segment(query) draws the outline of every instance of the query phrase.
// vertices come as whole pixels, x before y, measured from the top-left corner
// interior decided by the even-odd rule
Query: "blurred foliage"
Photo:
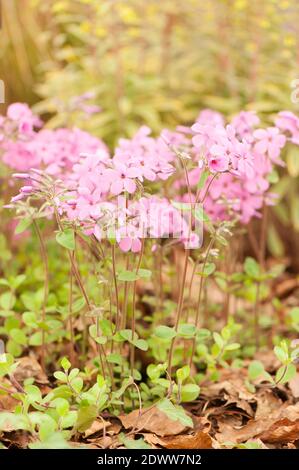
[[[2,14],[2,27],[0,30],[0,40],[1,44],[0,53],[0,79],[4,81],[5,87],[5,99],[7,104],[16,101],[25,101],[30,103],[38,99],[33,85],[42,77],[40,67],[41,62],[49,58],[49,50],[47,40],[47,34],[43,32],[43,25],[41,20],[33,9],[30,0],[1,0]]]
[[[2,77],[8,85],[8,102],[12,98],[35,99],[30,88],[42,97],[37,110],[53,116],[48,125],[53,126],[75,122],[79,126],[96,133],[110,142],[121,135],[131,135],[141,123],[146,123],[158,133],[163,127],[193,121],[202,107],[210,107],[230,115],[244,108],[254,109],[266,116],[285,108],[297,111],[299,107],[291,102],[291,82],[297,78],[299,61],[299,5],[297,0],[184,0],[146,0],[3,0],[4,28],[0,64]],[[70,99],[87,92],[94,91],[96,104],[102,107],[102,112],[89,119],[70,108]],[[7,80],[9,72],[13,80]]]
[[[3,29],[1,33],[0,78],[5,81],[7,102],[16,100],[36,102],[35,109],[46,116],[49,127],[74,124],[103,138],[112,145],[119,136],[130,136],[142,124],[147,124],[157,133],[164,127],[193,122],[202,107],[211,107],[229,116],[243,109],[256,109],[267,123],[273,114],[285,108],[298,113],[299,105],[291,101],[292,82],[299,77],[299,0],[162,0],[3,0]],[[276,230],[280,224],[288,231],[292,225],[299,232],[298,181],[299,159],[291,146],[286,157],[288,174],[276,185],[282,202],[275,210],[269,226],[269,246],[276,255],[285,253],[285,246]],[[74,99],[87,92],[94,92],[94,104],[101,106],[101,112],[88,116],[73,106]]]

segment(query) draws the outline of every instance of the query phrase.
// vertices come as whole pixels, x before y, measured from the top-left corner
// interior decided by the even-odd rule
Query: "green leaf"
[[[17,235],[22,233],[31,225],[32,221],[32,219],[30,218],[22,218],[24,219],[20,219],[15,229],[15,234]]]
[[[208,329],[202,328],[197,331],[196,336],[199,341],[203,341],[211,337],[211,333]]]
[[[196,273],[199,275],[203,277],[207,277],[209,276],[215,271],[216,267],[215,263],[206,263],[204,267],[202,266],[203,270]]]
[[[275,378],[275,382],[280,384],[284,384],[290,381],[296,374],[296,366],[293,364],[289,364],[286,366],[282,366],[277,370]]]
[[[62,433],[60,432],[54,432],[48,436],[48,438],[40,442],[40,441],[29,444],[29,448],[32,449],[73,449],[73,448],[65,439]]]
[[[275,346],[274,348],[274,352],[276,356],[279,360],[283,364],[287,362],[289,358],[288,351],[283,349],[283,347],[279,346]]]
[[[183,367],[178,369],[176,372],[176,375],[179,382],[182,383],[188,378],[190,377],[190,367],[187,365]]]
[[[64,383],[68,382],[67,381],[67,377],[65,373],[61,371],[55,371],[57,372],[53,372],[55,373],[53,374],[56,379]]]
[[[100,329],[101,329],[103,335],[109,337],[113,335],[113,333],[114,325],[109,321],[111,320],[106,319],[103,319],[99,320]]]
[[[26,325],[30,327],[35,328],[38,326],[37,322],[37,318],[35,313],[33,312],[25,312],[22,316],[23,320]]]
[[[0,377],[2,377],[5,375],[10,373],[14,363],[14,358],[11,354],[5,353],[0,355]]]
[[[299,147],[296,145],[289,145],[287,154],[286,158],[287,168],[289,172],[290,176],[294,177],[294,178],[298,176],[299,174]]]
[[[204,210],[202,206],[202,205],[197,204],[194,213],[194,215],[197,220],[201,222],[207,222],[210,220],[208,216]]]
[[[71,365],[70,361],[65,357],[63,357],[60,362],[61,367],[66,371],[70,369]]]
[[[251,380],[254,380],[263,375],[264,375],[265,371],[264,366],[260,361],[256,360],[255,360],[251,362],[248,369],[248,375]]]
[[[27,343],[27,339],[25,333],[20,329],[15,328],[10,331],[10,335],[11,337],[17,344],[22,345],[26,345]]]
[[[206,182],[208,177],[209,177],[209,172],[207,171],[203,171],[200,176],[199,182],[198,182],[197,186],[200,191],[204,186]]]
[[[193,428],[193,422],[191,418],[187,415],[185,411],[181,406],[177,405],[173,405],[173,404],[169,399],[165,398],[159,403],[158,402],[157,408],[161,411],[166,414],[168,418],[174,421],[179,421],[182,425]]]
[[[29,341],[29,345],[34,346],[38,346],[42,345],[42,335],[41,331],[39,331],[30,336]]]
[[[195,325],[189,324],[180,324],[178,328],[178,334],[185,337],[190,337],[194,336],[196,332],[196,328]]]
[[[72,380],[71,384],[73,389],[79,394],[81,391],[83,387],[83,379],[80,377],[76,377],[76,378]]]
[[[145,279],[150,279],[152,275],[152,271],[147,269],[142,269],[141,267],[138,271],[138,274],[140,278]]]
[[[36,386],[32,385],[25,385],[24,389],[30,401],[30,403],[35,403],[35,402],[39,403],[42,401],[42,397],[40,389]]]
[[[224,341],[222,337],[219,333],[215,332],[214,331],[213,336],[214,340],[217,345],[218,346],[220,350],[224,347]]]
[[[0,305],[3,309],[7,311],[11,310],[14,306],[16,301],[16,299],[15,295],[10,292],[6,292],[0,295]]]
[[[10,432],[18,430],[30,430],[30,424],[27,416],[3,411],[3,412],[0,413],[0,431],[6,432]]]
[[[66,229],[62,231],[61,231],[56,234],[56,240],[60,245],[69,250],[74,251],[75,249],[75,237],[74,230],[72,229]]]
[[[231,343],[226,346],[225,347],[225,351],[232,351],[236,350],[240,348],[240,343]]]
[[[80,371],[78,368],[75,368],[71,370],[68,377],[70,382],[76,377],[77,377]]]
[[[119,437],[121,441],[127,449],[150,449],[152,448],[149,444],[145,443],[144,439],[142,438],[136,439],[132,439],[125,437],[124,433],[123,435],[120,435]]]
[[[51,402],[55,407],[57,412],[61,417],[67,415],[69,411],[70,406],[67,400],[63,398],[56,398]]]
[[[125,270],[118,273],[118,277],[117,275],[119,281],[129,282],[133,282],[137,281],[140,277],[136,272]]]
[[[154,334],[158,337],[162,339],[169,340],[173,339],[177,334],[174,328],[170,328],[170,327],[164,325],[160,325],[154,330]]]
[[[278,183],[279,179],[279,175],[277,171],[274,168],[271,172],[271,173],[268,174],[267,178],[269,182],[269,183],[274,184]]]
[[[255,280],[258,280],[260,276],[261,273],[259,264],[255,261],[255,259],[251,257],[247,257],[244,264],[244,269],[246,274],[251,278]]]
[[[296,307],[292,308],[290,312],[289,313],[289,314],[291,318],[292,322],[296,324],[299,323],[299,307]]]
[[[143,339],[138,339],[133,343],[135,347],[143,351],[147,351],[148,349],[148,343]]]
[[[133,336],[132,335],[132,330],[130,329],[124,329],[119,331],[119,335],[125,340],[131,343],[134,343],[138,338],[137,334],[135,332]]]
[[[109,362],[115,364],[121,365],[124,361],[124,359],[121,354],[116,353],[112,353],[107,356],[108,363]]]
[[[190,402],[196,400],[200,392],[200,388],[198,385],[194,384],[185,384],[187,385],[183,385],[181,389],[181,401],[184,402]]]

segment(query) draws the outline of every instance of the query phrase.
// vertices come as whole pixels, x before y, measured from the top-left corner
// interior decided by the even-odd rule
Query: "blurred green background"
[[[1,111],[12,101],[28,101],[46,120],[49,127],[76,125],[101,137],[111,146],[119,136],[130,136],[142,124],[148,124],[156,134],[164,127],[192,123],[202,107],[209,107],[225,113],[228,117],[242,109],[255,109],[267,124],[276,112],[286,109],[299,113],[299,103],[292,103],[292,81],[299,78],[299,0],[48,0],[2,0],[2,20],[0,60],[0,77],[6,86],[6,102]],[[270,216],[268,234],[269,250],[276,256],[285,256],[291,251],[298,252],[299,210],[298,184],[299,166],[299,152],[293,146],[285,156],[287,166],[275,189],[280,194],[280,203]],[[93,92],[92,103],[101,107],[101,112],[88,117],[74,106],[74,99],[86,92]]]

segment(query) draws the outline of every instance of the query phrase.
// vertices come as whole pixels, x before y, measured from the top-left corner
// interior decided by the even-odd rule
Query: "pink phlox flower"
[[[271,161],[277,164],[284,165],[280,157],[281,150],[284,146],[286,142],[286,137],[281,133],[277,127],[269,127],[266,129],[259,129],[255,130],[253,135],[256,140],[254,146],[254,150],[258,153],[263,154],[267,154]]]
[[[293,143],[299,145],[299,118],[293,113],[289,111],[284,111],[280,112],[275,120],[275,124],[280,130],[285,131],[288,133],[288,137],[290,138]]]

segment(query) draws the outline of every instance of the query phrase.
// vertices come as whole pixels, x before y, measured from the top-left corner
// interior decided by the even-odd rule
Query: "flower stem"
[[[49,273],[48,258],[45,244],[40,230],[36,220],[33,219],[33,224],[39,240],[41,255],[43,261],[44,267],[45,278],[44,285],[44,296],[42,308],[42,322],[45,323],[46,319],[46,309],[48,297],[49,289]],[[42,327],[41,332],[42,336],[41,357],[41,366],[44,371],[45,369],[45,360],[46,352],[45,335],[45,331]]]
[[[183,276],[180,291],[178,303],[177,314],[176,313],[175,326],[174,326],[176,333],[178,330],[178,328],[182,312],[184,300],[184,293],[186,281],[186,277],[188,264],[189,255],[189,251],[187,248],[185,251],[184,265],[183,268]],[[168,362],[168,373],[171,378],[172,367],[173,357],[173,353],[175,341],[174,337],[171,342],[169,353]]]

